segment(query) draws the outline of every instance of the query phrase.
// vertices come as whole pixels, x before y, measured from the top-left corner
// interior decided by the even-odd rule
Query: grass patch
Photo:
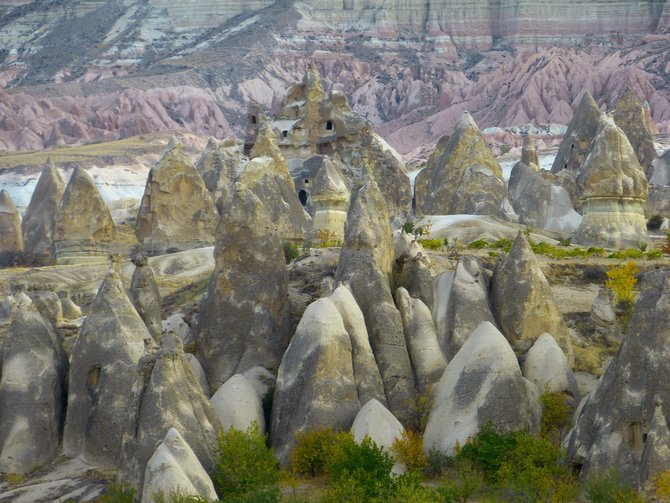
[[[443,247],[444,241],[440,239],[419,239],[418,242],[425,248],[423,249],[434,250],[439,250]]]

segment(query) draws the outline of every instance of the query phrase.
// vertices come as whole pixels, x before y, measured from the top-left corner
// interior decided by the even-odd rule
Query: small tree
[[[615,294],[617,305],[617,312],[622,329],[625,331],[633,309],[635,298],[637,294],[636,288],[637,282],[636,274],[640,271],[634,262],[627,262],[617,266],[613,266],[606,272],[608,279],[605,285]]]

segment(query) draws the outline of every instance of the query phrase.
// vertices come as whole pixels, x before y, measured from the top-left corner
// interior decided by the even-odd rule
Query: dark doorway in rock
[[[304,190],[300,190],[298,195],[300,201],[303,206],[306,206],[307,202],[308,195],[306,191]]]
[[[333,130],[333,122],[331,121],[327,121],[326,126],[326,130]]]

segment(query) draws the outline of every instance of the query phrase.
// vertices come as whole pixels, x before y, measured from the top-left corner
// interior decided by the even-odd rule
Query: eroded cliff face
[[[353,108],[368,119],[402,155],[433,144],[454,125],[467,108],[481,127],[520,125],[529,121],[567,123],[584,90],[589,90],[602,108],[611,108],[627,86],[648,102],[662,132],[670,126],[670,90],[666,84],[670,67],[670,3],[666,0],[627,1],[465,0],[328,0],[294,1],[135,0],[32,2],[15,0],[0,7],[0,85],[13,92],[0,94],[0,148],[14,150],[119,138],[158,130],[181,129],[218,138],[243,132],[247,102],[254,99],[267,109],[277,106],[285,88],[300,77],[310,63],[316,63],[328,88],[349,94]]]

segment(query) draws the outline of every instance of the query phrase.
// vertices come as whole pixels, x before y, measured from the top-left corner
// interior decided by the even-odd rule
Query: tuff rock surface
[[[1,189],[0,194],[0,266],[11,265],[21,260],[24,248],[21,226],[21,217],[11,197],[7,191]]]

